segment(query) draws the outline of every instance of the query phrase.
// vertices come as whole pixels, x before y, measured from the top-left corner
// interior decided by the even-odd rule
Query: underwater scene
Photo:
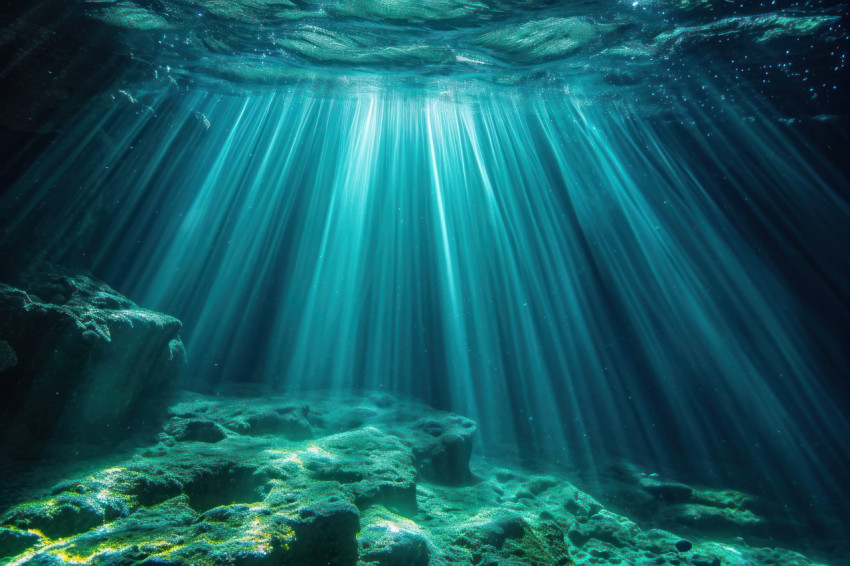
[[[850,565],[850,78],[847,3],[821,0],[34,0],[0,5],[0,565],[193,566],[767,566]]]

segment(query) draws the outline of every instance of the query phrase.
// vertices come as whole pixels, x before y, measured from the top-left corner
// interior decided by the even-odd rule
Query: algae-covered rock
[[[366,435],[360,434],[344,438],[358,444],[372,436],[388,433],[395,438],[385,446],[385,454],[397,449],[413,455],[413,464],[420,475],[430,481],[459,485],[472,479],[469,466],[473,440],[477,427],[474,421],[464,417],[434,410],[422,405],[394,399],[388,404],[379,396],[331,401],[326,398],[304,398],[299,404],[282,397],[268,397],[248,403],[223,402],[214,398],[195,396],[186,398],[171,409],[174,423],[193,421],[215,422],[231,432],[246,436],[275,438],[296,441],[372,426],[374,430]],[[371,440],[360,447],[365,450],[371,444]],[[350,469],[345,473],[358,473]]]
[[[568,532],[568,538],[576,546],[581,547],[591,540],[599,541],[618,548],[628,547],[639,531],[637,525],[625,518],[609,512],[603,509],[592,515],[586,521],[575,521]]]
[[[415,522],[395,514],[380,506],[373,506],[362,516],[361,531],[358,535],[361,561],[367,564],[373,564],[381,566],[428,566],[431,553],[428,540],[423,531]]]
[[[305,566],[423,566],[655,564],[661,566],[722,566],[813,565],[805,556],[781,549],[754,548],[741,543],[714,542],[692,535],[701,525],[689,525],[687,539],[673,531],[643,528],[627,517],[612,511],[557,472],[539,473],[474,458],[468,481],[453,484],[442,478],[431,479],[417,470],[424,460],[413,455],[417,447],[430,446],[429,454],[445,445],[441,437],[468,430],[467,419],[387,396],[331,396],[316,394],[298,398],[209,397],[184,393],[164,424],[159,443],[83,477],[68,478],[41,497],[12,506],[0,518],[0,559],[23,565],[82,563],[98,566],[192,566],[196,565]],[[309,422],[312,438],[295,439],[284,429],[269,428],[263,433],[231,424],[269,413],[299,415]],[[743,494],[691,488],[689,504],[729,510],[751,505]],[[633,478],[632,488],[653,499],[640,485],[639,475]],[[677,482],[654,476],[652,486]]]
[[[563,502],[564,508],[577,517],[585,519],[588,519],[602,509],[602,505],[589,495],[571,486],[563,487]]]
[[[732,532],[749,532],[762,524],[764,520],[751,511],[737,508],[724,508],[694,503],[688,503],[665,507],[661,514],[662,518],[676,523],[704,530],[728,530]]]
[[[0,527],[0,559],[17,555],[34,546],[41,541],[41,536],[36,533],[11,527]]]
[[[359,527],[359,514],[357,508],[350,502],[341,497],[331,497],[309,502],[298,510],[297,518],[291,524],[298,544],[292,547],[291,558],[287,557],[286,562],[292,564],[326,564],[336,566],[352,565],[356,563],[358,555],[356,537]]]
[[[478,514],[474,520],[464,523],[464,534],[455,542],[467,546],[489,546],[499,549],[503,548],[507,540],[520,539],[525,535],[528,526],[519,514],[504,511],[500,509],[488,509]]]
[[[302,459],[310,475],[317,479],[330,479],[339,481],[345,485],[345,489],[359,506],[366,507],[375,503],[409,512],[416,511],[415,485],[416,475],[413,456],[403,442],[396,436],[385,434],[373,427],[368,427],[327,437],[310,448]]]
[[[618,483],[617,491],[619,501],[638,518],[651,521],[666,528],[691,528],[703,532],[722,533],[735,536],[754,533],[775,533],[788,527],[782,518],[775,516],[769,517],[766,511],[760,508],[757,498],[745,493],[730,489],[715,489],[690,485],[667,478],[657,473],[645,473],[635,466],[628,464],[617,466],[613,473]]]
[[[67,492],[46,501],[17,507],[7,514],[3,520],[4,524],[24,530],[40,532],[50,538],[64,538],[83,533],[129,513],[127,507],[120,499],[110,495],[79,494]]]
[[[440,415],[422,419],[413,424],[411,436],[407,436],[407,441],[412,447],[420,470],[423,476],[433,481],[455,484],[463,483],[470,480],[469,462],[472,451],[472,442],[476,427],[475,423],[469,419],[455,415]]]
[[[6,444],[14,451],[30,452],[49,440],[98,442],[108,449],[108,442],[126,434],[127,426],[154,422],[158,410],[168,402],[173,383],[184,361],[183,346],[179,336],[181,322],[172,317],[144,309],[97,279],[56,266],[45,266],[18,277],[14,285],[0,284],[0,337],[15,354],[16,363],[4,369],[4,394],[0,402],[0,420]]]
[[[261,411],[243,416],[227,422],[225,426],[242,434],[257,435],[275,434],[284,436],[293,439],[303,439],[312,437],[311,426],[306,417],[303,408],[284,407],[273,410]]]
[[[165,426],[165,432],[180,441],[194,441],[212,443],[223,440],[226,436],[224,429],[216,423],[207,420],[174,419]]]

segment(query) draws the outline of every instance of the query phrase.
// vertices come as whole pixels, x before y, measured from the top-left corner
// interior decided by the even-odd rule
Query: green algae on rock
[[[360,560],[365,564],[377,564],[381,566],[428,566],[432,552],[431,543],[421,527],[411,520],[394,513],[379,505],[374,505],[361,514],[361,530],[357,537],[360,550]]]
[[[668,531],[643,528],[612,511],[556,473],[540,474],[477,460],[469,472],[470,444],[476,426],[467,419],[382,395],[328,397],[316,394],[299,398],[208,397],[184,393],[161,432],[159,443],[116,465],[82,478],[64,481],[42,498],[12,507],[0,518],[0,554],[8,564],[31,566],[75,562],[107,566],[272,565],[397,566],[509,564],[546,565],[610,564],[709,565],[814,564],[801,555],[780,549],[764,549],[696,540],[685,550],[681,538]],[[282,427],[265,427],[257,415],[299,415],[309,426],[309,435]],[[657,488],[661,481],[646,484],[655,494],[672,492]],[[679,488],[675,500],[686,496],[686,490]],[[711,501],[711,493],[698,500]]]
[[[767,502],[762,502],[756,497],[733,489],[716,489],[694,486],[670,479],[656,473],[648,474],[630,464],[621,464],[612,468],[611,473],[616,485],[610,488],[610,492],[615,494],[620,506],[637,519],[670,529],[681,529],[718,536],[768,535],[792,528],[784,515],[775,513]]]
[[[0,335],[15,355],[15,363],[4,368],[5,394],[0,402],[4,446],[12,453],[33,451],[38,441],[81,441],[106,442],[101,449],[108,449],[109,440],[119,440],[129,426],[142,421],[151,422],[169,401],[168,394],[185,360],[183,345],[179,335],[181,324],[176,318],[142,308],[105,284],[86,275],[55,266],[44,267],[18,276],[14,286],[0,284]]]

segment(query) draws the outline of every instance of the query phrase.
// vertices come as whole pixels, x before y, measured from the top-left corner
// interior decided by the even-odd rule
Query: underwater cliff
[[[741,3],[695,0],[569,2],[501,0],[39,0],[0,5],[0,564],[206,565],[476,565],[663,564],[683,566],[849,564],[850,439],[850,237],[846,4],[821,0]]]

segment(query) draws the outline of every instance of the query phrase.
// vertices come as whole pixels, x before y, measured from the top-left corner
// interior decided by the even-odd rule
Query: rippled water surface
[[[351,0],[325,1],[297,0],[91,1],[85,4],[88,15],[127,32],[126,45],[133,57],[150,63],[152,72],[163,82],[216,82],[227,88],[306,81],[344,86],[405,85],[456,90],[459,82],[468,88],[491,88],[496,85],[568,88],[582,92],[628,96],[635,92],[647,97],[647,104],[667,105],[685,89],[698,98],[700,88],[722,87],[748,81],[759,89],[787,95],[787,88],[800,87],[803,98],[834,99],[846,69],[846,33],[841,19],[844,6],[828,2],[732,2],[724,0],[639,0],[596,2],[537,2],[514,0]]]

